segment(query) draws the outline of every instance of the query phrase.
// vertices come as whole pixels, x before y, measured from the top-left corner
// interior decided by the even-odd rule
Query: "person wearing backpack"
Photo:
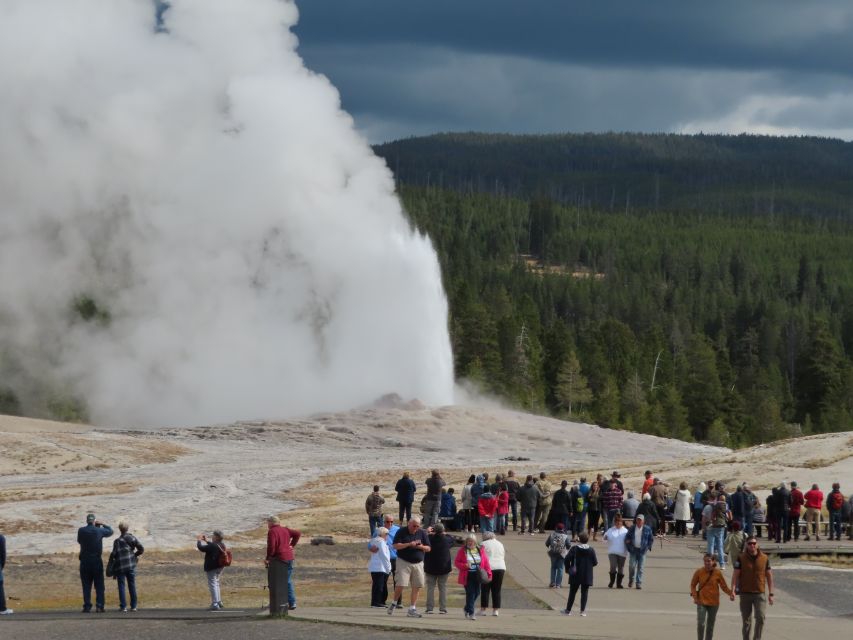
[[[279,518],[274,515],[267,517],[268,532],[265,565],[268,570],[268,585],[270,602],[269,607],[270,615],[280,615],[284,606],[284,596],[286,592],[288,610],[296,610],[296,603],[295,592],[292,578],[294,557],[294,548],[302,535],[300,531],[281,526]]]
[[[220,562],[220,556],[225,555],[226,551],[223,541],[224,537],[220,530],[214,530],[212,534],[212,540],[209,541],[204,533],[197,536],[197,549],[205,554],[203,569],[206,575],[211,599],[209,611],[214,612],[223,610],[224,606],[221,600],[220,577],[224,569]]]
[[[114,541],[112,553],[115,559],[113,572],[113,576],[117,583],[121,612],[128,612],[128,606],[126,595],[125,582],[130,596],[130,611],[136,612],[138,602],[135,577],[138,559],[144,552],[144,548],[137,538],[128,532],[130,528],[126,522],[120,522],[118,526],[121,535]]]
[[[840,483],[836,482],[832,484],[832,490],[827,497],[826,503],[829,516],[829,523],[828,532],[830,541],[834,539],[840,542],[841,536],[841,531],[842,511],[845,499],[840,490]]]
[[[564,558],[568,552],[569,542],[563,523],[561,522],[555,526],[555,530],[548,537],[545,542],[549,559],[551,563],[550,574],[549,588],[562,588],[563,568]]]
[[[719,566],[721,570],[725,570],[724,540],[728,522],[731,518],[726,502],[721,496],[713,506],[710,518],[707,539],[707,553],[713,556],[716,548]]]

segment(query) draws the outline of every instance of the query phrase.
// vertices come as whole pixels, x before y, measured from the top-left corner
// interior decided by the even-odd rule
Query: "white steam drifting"
[[[281,0],[172,0],[160,29],[155,28],[153,0],[0,0],[0,386],[13,389],[25,406],[48,402],[48,396],[66,393],[84,396],[94,422],[124,425],[190,424],[348,408],[392,391],[433,404],[452,401],[452,360],[447,330],[447,310],[437,260],[429,240],[412,231],[395,196],[391,174],[357,133],[328,80],[305,69],[289,29],[298,19],[295,5]],[[93,302],[80,314],[80,300]]]

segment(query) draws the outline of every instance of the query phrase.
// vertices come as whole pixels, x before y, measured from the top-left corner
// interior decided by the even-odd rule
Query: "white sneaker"
[[[0,615],[9,615],[13,614],[13,609],[9,608],[6,609],[0,612]]]
[[[494,610],[492,615],[496,617],[499,615],[499,610]]]
[[[569,609],[564,609],[560,611],[562,613],[569,616],[573,615],[572,611],[568,610]]]
[[[580,614],[581,617],[586,617],[587,615],[586,613],[582,611]]]

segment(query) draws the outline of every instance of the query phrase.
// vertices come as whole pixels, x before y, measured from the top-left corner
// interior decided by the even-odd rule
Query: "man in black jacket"
[[[565,532],[571,531],[570,524],[574,512],[570,493],[567,489],[567,481],[562,479],[560,489],[554,492],[552,501],[551,512],[554,516],[555,523],[563,523]]]
[[[397,493],[396,500],[399,504],[399,522],[404,523],[411,519],[412,507],[416,490],[416,486],[414,482],[410,477],[409,472],[404,472],[403,477],[396,482],[395,489]]]
[[[443,523],[437,523],[428,530],[430,545],[430,551],[424,556],[424,569],[426,580],[426,613],[431,614],[434,610],[434,590],[437,585],[439,593],[439,610],[441,614],[447,614],[447,583],[448,577],[452,570],[452,565],[450,548],[456,541],[454,537],[445,533],[445,529]]]
[[[776,509],[777,507],[776,517],[777,521],[775,542],[777,543],[790,541],[790,529],[789,525],[791,504],[791,495],[784,482],[779,486],[776,496]]]
[[[517,499],[518,491],[520,487],[518,482],[516,481],[514,471],[509,469],[505,482],[509,496],[509,506],[512,513],[512,525],[513,531],[517,531],[517,519],[518,503]]]

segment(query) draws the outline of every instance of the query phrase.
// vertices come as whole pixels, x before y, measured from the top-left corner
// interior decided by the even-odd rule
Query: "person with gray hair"
[[[371,594],[371,608],[385,608],[384,602],[386,595],[387,578],[391,570],[390,552],[387,543],[387,538],[389,531],[386,527],[382,526],[375,529],[375,536],[368,547],[371,553],[367,568],[371,574],[372,583]]]
[[[128,612],[128,604],[126,595],[125,582],[130,596],[130,611],[136,612],[138,603],[136,585],[136,570],[138,559],[144,552],[144,547],[135,536],[129,533],[129,525],[123,521],[118,524],[120,534],[113,543],[113,553],[115,560],[115,566],[113,574],[117,584],[121,612]]]
[[[221,600],[220,581],[220,577],[224,569],[219,566],[219,557],[224,551],[223,542],[224,536],[220,530],[214,530],[212,534],[212,540],[209,541],[204,533],[197,536],[197,549],[205,554],[204,563],[203,568],[207,578],[208,587],[211,598],[211,604],[208,611],[215,612],[223,610],[224,606]]]
[[[622,512],[623,518],[629,519],[633,519],[639,506],[640,502],[634,496],[633,491],[629,490],[626,494],[627,497],[622,506]]]
[[[113,531],[111,527],[99,521],[92,512],[86,515],[86,526],[78,529],[77,541],[80,546],[79,559],[80,563],[79,568],[84,601],[82,612],[87,613],[92,612],[91,591],[94,584],[96,596],[96,612],[103,613],[105,609],[105,598],[104,569],[102,557],[103,549],[103,539],[113,536]]]
[[[270,616],[281,615],[283,609],[292,610],[296,609],[296,600],[293,580],[294,548],[302,535],[300,531],[281,526],[279,518],[273,514],[267,518],[268,529],[265,565],[268,571],[269,607]],[[283,601],[286,593],[287,602]]]

